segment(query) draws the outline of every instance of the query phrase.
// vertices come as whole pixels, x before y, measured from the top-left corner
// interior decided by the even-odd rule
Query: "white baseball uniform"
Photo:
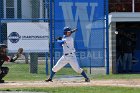
[[[74,43],[74,41],[72,37],[70,36],[68,37],[63,37],[62,40],[59,40],[64,43],[62,44],[63,50],[63,56],[58,60],[56,64],[52,69],[53,72],[57,72],[58,71],[67,64],[69,63],[72,68],[78,73],[82,73],[83,69],[81,68],[80,67],[77,60],[75,52]]]

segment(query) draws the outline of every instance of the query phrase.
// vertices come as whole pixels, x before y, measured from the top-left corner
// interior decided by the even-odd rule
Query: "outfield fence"
[[[0,43],[5,43],[8,47],[8,55],[13,57],[19,47],[24,48],[24,53],[14,64],[29,64],[29,73],[38,73],[40,69],[46,71],[43,73],[47,75],[52,71],[48,69],[50,69],[55,65],[57,61],[62,55],[62,48],[59,47],[55,41],[55,37],[63,35],[63,26],[69,26],[72,28],[78,28],[78,32],[74,34],[75,42],[76,53],[80,66],[84,68],[89,68],[90,75],[92,72],[92,68],[100,68],[100,67],[104,68],[105,72],[109,75],[108,50],[108,0],[97,0],[93,1],[89,0],[85,1],[81,0],[62,0],[47,0],[1,0],[0,3]],[[39,64],[45,65],[45,68],[39,68]]]

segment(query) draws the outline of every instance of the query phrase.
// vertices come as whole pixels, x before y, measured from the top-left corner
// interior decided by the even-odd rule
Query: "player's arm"
[[[7,62],[15,62],[18,58],[18,56],[15,56],[11,58],[7,56],[5,56],[4,60]]]
[[[61,45],[63,45],[65,43],[65,39],[62,39],[62,37],[58,37],[57,39],[56,37],[56,41]]]
[[[18,56],[16,55],[10,59],[10,62],[15,62],[18,58]]]
[[[9,56],[5,56],[4,59],[6,62],[15,62],[13,61],[17,60],[17,58],[19,57],[15,56],[11,58]]]
[[[72,30],[71,29],[71,33],[73,33],[77,31],[77,28],[76,28]]]
[[[19,48],[18,51],[15,56],[10,59],[10,62],[14,62],[20,57],[23,52],[23,48]]]

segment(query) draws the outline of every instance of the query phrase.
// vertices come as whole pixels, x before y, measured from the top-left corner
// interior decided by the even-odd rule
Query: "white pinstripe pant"
[[[80,67],[77,60],[76,55],[73,53],[74,54],[64,55],[58,60],[56,64],[52,69],[53,72],[57,72],[58,71],[62,68],[67,64],[69,63],[70,65],[74,70],[75,71],[78,73],[82,73],[83,69],[81,68]]]

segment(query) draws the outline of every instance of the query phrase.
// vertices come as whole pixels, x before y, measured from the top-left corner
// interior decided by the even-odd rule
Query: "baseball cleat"
[[[50,79],[44,80],[47,82],[53,82],[52,79],[48,78]]]
[[[85,82],[90,82],[90,80],[91,79],[87,78],[86,77]]]

